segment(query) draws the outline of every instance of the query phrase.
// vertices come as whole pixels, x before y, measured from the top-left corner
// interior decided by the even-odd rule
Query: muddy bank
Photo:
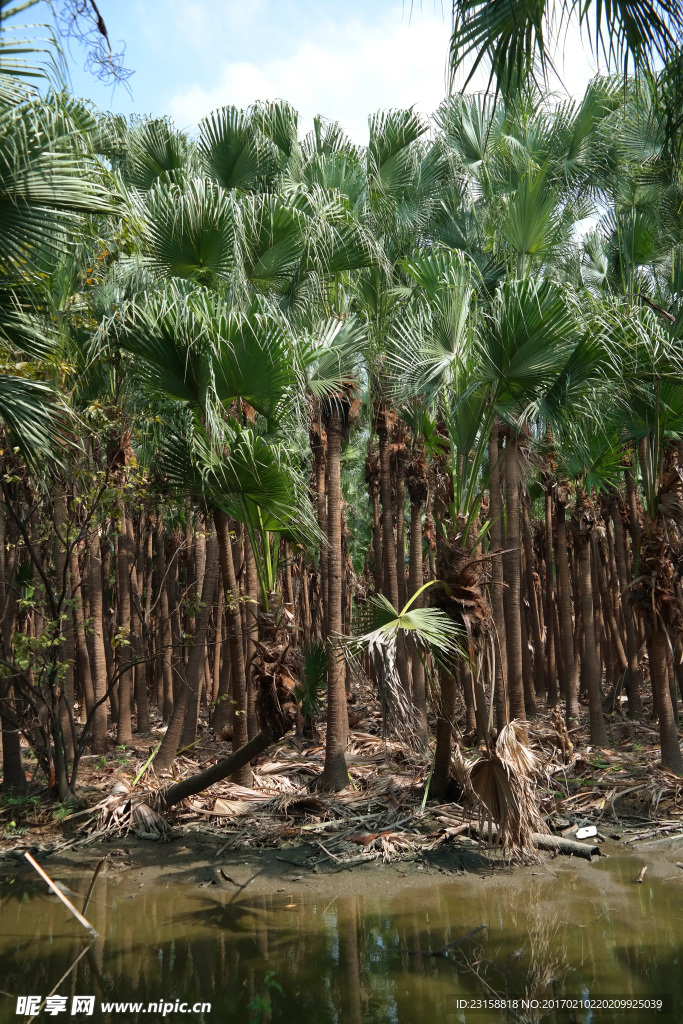
[[[190,833],[160,845],[130,836],[92,845],[86,851],[68,850],[50,855],[36,852],[36,858],[56,881],[67,880],[75,892],[85,891],[96,865],[106,856],[100,875],[114,884],[120,897],[133,898],[150,889],[212,890],[234,896],[274,894],[285,890],[319,896],[365,895],[380,891],[388,895],[449,882],[466,885],[470,892],[493,886],[512,891],[569,873],[578,886],[610,888],[635,884],[643,866],[648,868],[643,882],[666,881],[677,889],[683,881],[683,868],[677,866],[683,856],[683,844],[674,839],[634,845],[608,841],[600,846],[601,856],[592,860],[539,853],[537,864],[509,865],[495,851],[468,839],[411,858],[384,863],[381,859],[351,866],[341,866],[310,844],[281,849],[226,850],[219,838]],[[19,851],[0,860],[0,874],[44,887]]]

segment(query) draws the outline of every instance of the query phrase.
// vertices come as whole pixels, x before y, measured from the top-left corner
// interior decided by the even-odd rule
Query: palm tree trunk
[[[537,713],[536,696],[534,685],[534,673],[530,651],[527,609],[527,601],[526,588],[524,584],[524,577],[525,569],[523,564],[522,569],[522,599],[520,609],[522,665],[524,684],[524,700],[527,717],[535,717]]]
[[[101,546],[100,553],[102,568],[103,633],[103,637],[108,679],[112,678],[115,670],[114,663],[114,657],[111,639],[111,625],[112,619],[110,611],[109,593],[110,589],[111,545],[109,537],[109,524],[106,520],[101,529]],[[112,722],[116,719],[112,710]]]
[[[398,598],[398,608],[401,609],[406,605],[405,554],[404,519],[405,491],[405,449],[400,449],[397,454],[396,503],[396,555]]]
[[[603,543],[599,541],[594,532],[592,536],[593,555],[598,585],[600,592],[605,620],[610,630],[613,648],[617,656],[621,673],[628,672],[628,660],[623,645],[621,635],[614,612],[607,584],[603,557],[601,553]]]
[[[496,652],[495,667],[496,717],[497,727],[499,732],[508,721],[506,675],[507,677],[507,651],[505,631],[504,593],[503,565],[502,556],[498,555],[491,559],[491,577],[490,600],[495,637]],[[490,471],[489,492],[490,545],[492,550],[499,551],[504,548],[503,509],[501,491],[501,475],[499,463],[499,422],[497,418],[491,429],[488,447],[488,454]]]
[[[136,549],[132,517],[126,517],[127,547],[129,558],[129,574],[131,593],[131,649],[136,662],[134,670],[136,717],[136,732],[143,735],[148,735],[151,731],[147,685],[147,671],[145,657],[145,638],[143,638],[143,622],[139,612],[142,608],[142,561]]]
[[[239,589],[236,578],[228,519],[223,511],[214,508],[214,519],[218,540],[220,564],[225,598],[232,681],[232,698],[234,702],[233,751],[236,751],[248,741],[247,721],[247,690],[241,616],[239,600]],[[252,771],[250,765],[246,763],[238,768],[232,780],[240,785],[250,786],[252,782]]]
[[[452,732],[452,727],[455,710],[456,698],[456,687],[454,675],[440,666],[439,674],[440,682],[440,703],[437,713],[436,736],[436,746],[434,758],[434,766],[429,793],[430,798],[443,798],[446,794],[449,785]]]
[[[398,584],[396,566],[396,551],[394,539],[392,498],[391,493],[390,459],[389,438],[385,418],[381,416],[378,420],[379,452],[380,458],[380,488],[382,512],[383,555],[383,582],[385,595],[391,603],[395,610],[399,610]]]
[[[604,722],[596,650],[596,640],[594,626],[592,580],[590,557],[590,541],[588,536],[583,533],[577,536],[578,556],[578,574],[581,597],[581,612],[585,641],[585,658],[582,666],[589,698],[590,735],[592,744],[603,747],[607,745],[608,740]]]
[[[201,607],[196,617],[195,633],[191,650],[191,655],[198,645],[201,649],[201,656],[194,660],[189,657],[186,678],[189,694],[180,741],[181,749],[190,746],[196,739],[206,662],[207,634],[212,613],[218,572],[218,546],[215,530],[211,531],[207,543],[206,534],[206,524],[202,522],[195,542],[197,582],[201,589]],[[190,674],[191,662],[194,674]]]
[[[373,523],[372,527],[375,568],[374,576],[375,580],[375,594],[383,594],[383,583],[384,579],[383,566],[382,531],[379,489],[378,485],[371,487],[371,497],[373,509]]]
[[[73,546],[70,558],[70,570],[76,640],[76,664],[78,679],[81,689],[81,701],[85,704],[86,716],[91,712],[94,702],[94,698],[89,656],[85,633],[83,605],[81,593],[81,574],[79,564],[79,550],[82,542]]]
[[[69,593],[69,578],[67,568],[67,508],[63,485],[60,486],[54,501],[55,547],[55,594],[65,616],[61,632],[65,636],[64,657],[66,664],[63,693],[59,701],[59,713],[61,730],[64,738],[66,756],[69,762],[73,763],[75,738],[72,729],[69,708],[73,709],[74,696],[73,657],[73,636],[71,608],[66,600]],[[4,544],[4,505],[0,501],[0,607],[4,607],[5,595]]]
[[[301,557],[301,593],[302,615],[303,640],[306,645],[311,641],[312,627],[311,613],[309,595],[309,577],[305,552]]]
[[[192,735],[191,743],[196,733],[196,727],[204,666],[206,635],[212,610],[212,604],[218,570],[218,546],[215,532],[213,530],[206,548],[206,564],[201,591],[201,601],[202,605],[196,618],[194,642],[190,648],[185,679],[179,692],[167,730],[155,760],[155,769],[159,771],[168,770],[174,761],[178,749],[186,745],[181,741],[186,715],[190,718],[191,727],[188,733]]]
[[[423,584],[422,525],[421,521],[422,511],[422,502],[411,503],[409,570],[409,596],[413,597]],[[411,646],[412,662],[412,694],[413,704],[416,710],[416,731],[420,747],[426,748],[428,737],[425,679],[424,667],[414,642]],[[412,607],[422,607],[422,598],[418,597]]]
[[[626,636],[626,652],[628,660],[627,690],[628,700],[628,713],[630,718],[639,719],[642,713],[642,707],[640,689],[640,672],[638,664],[638,645],[634,620],[634,611],[630,603],[624,600],[624,595],[628,594],[629,577],[623,527],[617,503],[616,496],[612,492],[609,499],[609,511],[614,527],[615,550],[619,583],[621,605]]]
[[[247,726],[249,739],[253,738],[259,730],[255,707],[256,699],[256,689],[254,676],[253,661],[256,651],[255,643],[258,639],[259,584],[255,556],[249,535],[245,528],[244,535],[245,574],[246,597],[245,612],[247,695]]]
[[[217,586],[217,598],[214,611],[215,631],[215,637],[213,650],[212,673],[212,682],[211,693],[208,698],[215,703],[218,697],[220,685],[221,671],[221,658],[223,638],[224,594],[222,585]]]
[[[3,774],[3,790],[6,794],[10,792],[20,795],[28,791],[28,784],[22,763],[19,731],[14,722],[4,715],[0,715],[0,728],[2,732]],[[2,636],[4,655],[9,661],[12,657],[12,639],[15,629],[17,601],[15,589],[9,586],[5,603],[2,624]],[[0,681],[0,705],[12,710],[13,689]]]
[[[296,625],[296,607],[294,597],[292,571],[292,553],[291,548],[286,539],[282,538],[283,562],[283,580],[284,584],[285,600],[294,618],[293,625]]]
[[[522,501],[522,519],[525,565],[527,599],[529,604],[531,628],[535,655],[534,659],[535,697],[544,697],[547,689],[545,664],[533,569],[533,554],[528,513],[526,506]]]
[[[668,639],[661,622],[657,618],[649,632],[648,649],[653,690],[653,696],[655,696],[658,716],[662,765],[678,776],[683,776],[683,759],[670,693],[667,664],[668,650]]]
[[[508,691],[511,719],[526,720],[526,715],[522,655],[521,600],[521,567],[520,550],[521,544],[519,506],[519,479],[517,459],[517,438],[511,433],[507,441],[505,462],[507,530],[506,543],[507,552],[504,556],[504,576],[507,589],[504,602],[508,673]]]
[[[20,796],[28,791],[28,784],[22,763],[19,731],[14,722],[4,715],[0,715],[0,728],[2,730],[3,780],[3,790],[5,794],[12,792]],[[12,657],[12,639],[15,629],[17,601],[16,593],[13,587],[8,587],[2,622],[2,638],[4,655],[9,661]],[[0,706],[4,706],[8,710],[12,709],[13,689],[0,681]]]
[[[587,691],[584,677],[582,673],[583,663],[582,656],[583,638],[582,598],[579,578],[578,555],[575,545],[569,549],[570,569],[570,575],[572,588],[574,615],[574,675],[577,681],[577,691],[579,696]]]
[[[325,455],[322,425],[319,418],[317,433],[311,433],[311,440],[315,462],[315,475],[318,524],[323,537],[327,537],[327,504]],[[328,633],[327,618],[328,596],[328,552],[325,544],[321,542],[320,553],[320,600],[322,604],[322,624],[323,638],[327,637]]]
[[[554,644],[556,655],[556,663],[560,697],[565,700],[566,690],[566,678],[564,670],[564,665],[558,609],[558,602],[561,603],[561,590],[559,586],[559,576],[558,576],[556,589],[557,599],[553,607],[553,626]]]
[[[93,654],[92,671],[95,703],[103,698],[108,688],[107,666],[104,642],[104,633],[105,625],[103,616],[102,579],[102,570],[99,527],[90,530],[88,541],[89,547],[90,606],[92,622],[92,650]],[[108,744],[107,727],[107,711],[105,701],[96,710],[92,725],[91,742],[92,753],[106,753]]]
[[[605,658],[606,654],[605,643],[605,625],[603,613],[601,594],[597,577],[597,568],[593,551],[591,546],[590,558],[593,601],[593,613],[596,648],[596,663],[601,686],[604,676]]]
[[[466,709],[466,733],[476,733],[476,744],[484,743],[484,736],[477,711],[474,683],[470,666],[463,658],[457,662],[457,673]]]
[[[118,689],[117,745],[124,745],[128,746],[132,744],[131,714],[131,680],[130,657],[131,625],[129,564],[125,506],[121,496],[119,500],[120,524],[116,563],[118,613],[119,630],[128,643],[117,648],[117,661],[120,673]]]
[[[330,414],[327,423],[329,482],[327,515],[328,539],[328,605],[327,620],[328,636],[340,633],[342,628],[342,564],[340,455],[342,420],[342,410],[334,406]],[[348,726],[348,716],[343,667],[332,644],[328,642],[327,730],[324,769],[321,778],[321,785],[328,790],[340,790],[348,786],[349,777],[344,752],[347,744]]]
[[[162,715],[164,722],[169,723],[173,710],[173,673],[172,669],[173,643],[171,620],[171,613],[169,605],[169,590],[168,573],[166,559],[163,519],[160,512],[157,525],[156,549],[157,555],[157,574],[159,590],[158,613],[158,628],[159,644],[158,655],[161,660],[163,695],[163,706]]]
[[[559,620],[565,690],[565,714],[568,729],[578,725],[579,715],[577,680],[575,672],[571,590],[568,558],[567,553],[566,512],[563,504],[558,500],[556,506],[557,528],[557,563],[559,580],[560,598]]]
[[[547,692],[547,707],[556,707],[558,700],[557,675],[554,624],[554,615],[555,593],[553,566],[553,537],[552,496],[550,491],[545,491],[545,602],[546,648]]]
[[[3,794],[23,795],[28,791],[28,783],[22,762],[21,753],[20,734],[16,725],[8,718],[0,714],[0,729],[2,729],[3,783]],[[7,688],[4,693],[0,688],[0,698],[10,706],[12,701],[12,688]]]
[[[384,593],[397,612],[404,606],[399,604],[399,596],[396,551],[393,527],[393,508],[391,488],[389,438],[384,415],[378,421],[380,465],[380,488],[381,492],[384,559]],[[399,640],[396,651],[396,667],[399,678],[406,693],[410,692],[405,645]]]

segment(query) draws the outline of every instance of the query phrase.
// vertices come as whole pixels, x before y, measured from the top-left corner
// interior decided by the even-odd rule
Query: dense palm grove
[[[304,136],[297,113],[285,101],[217,110],[190,137],[167,121],[107,116],[60,90],[41,95],[15,73],[0,78],[0,414],[3,423],[0,521],[1,713],[4,788],[26,790],[20,737],[28,741],[56,797],[72,799],[80,758],[158,731],[157,774],[209,729],[247,753],[218,770],[249,786],[252,759],[287,728],[325,742],[324,787],[345,788],[350,699],[358,686],[372,684],[381,699],[385,731],[433,758],[431,794],[447,791],[454,736],[494,757],[495,731],[550,707],[566,747],[586,705],[592,744],[605,746],[610,715],[657,719],[664,767],[683,776],[678,727],[683,633],[683,385],[683,183],[662,75],[594,80],[580,102],[562,102],[533,85],[509,94],[452,96],[429,119],[409,109],[373,114],[368,147],[353,145],[341,126],[319,117]]]

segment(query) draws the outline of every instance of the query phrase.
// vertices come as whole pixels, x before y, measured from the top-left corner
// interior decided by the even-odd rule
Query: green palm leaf
[[[225,190],[255,191],[276,172],[278,164],[278,156],[271,141],[261,133],[250,114],[228,105],[200,122],[198,146],[203,157],[207,173]]]
[[[135,203],[142,222],[142,233],[145,246],[153,264],[168,275],[183,278],[192,278],[203,283],[227,279],[236,265],[236,215],[235,204],[229,193],[212,181],[190,177],[181,184],[162,181],[155,184],[143,201]]]
[[[501,290],[491,312],[483,315],[474,344],[480,361],[475,377],[478,384],[490,384],[496,401],[503,404],[511,401],[519,407],[538,402],[542,394],[562,372],[578,342],[577,324],[562,287],[547,281],[508,282]]]

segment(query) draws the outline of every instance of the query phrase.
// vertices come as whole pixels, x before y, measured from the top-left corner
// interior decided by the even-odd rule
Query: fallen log
[[[158,792],[154,799],[154,806],[163,811],[227,778],[261,754],[272,744],[282,738],[296,723],[297,706],[291,693],[276,678],[263,672],[259,680],[260,689],[256,704],[256,709],[261,728],[259,733],[228,757],[222,759],[205,770],[173,784]]]
[[[560,853],[568,856],[572,855],[591,860],[593,855],[601,855],[598,846],[584,843],[562,837],[539,833],[532,833],[532,840],[537,849]],[[472,821],[471,828],[483,838],[488,838],[489,825],[487,824],[481,833],[477,823]],[[498,833],[498,826],[491,822],[491,829],[493,837]]]
[[[171,785],[160,792],[157,805],[160,810],[165,810],[186,799],[199,793],[230,776],[265,751],[278,738],[266,727],[231,755],[222,759],[207,769]]]
[[[538,849],[556,852],[566,855],[572,855],[582,857],[591,861],[593,855],[600,855],[599,846],[587,844],[561,837],[535,833],[532,837],[535,845]]]

